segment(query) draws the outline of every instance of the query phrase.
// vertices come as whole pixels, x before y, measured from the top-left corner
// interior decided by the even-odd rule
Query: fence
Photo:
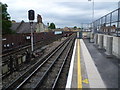
[[[90,23],[89,23],[81,23],[81,30],[84,32],[91,32],[91,28],[92,30],[91,25]]]
[[[94,21],[93,24],[94,33],[101,33],[110,35],[119,36],[120,36],[120,8],[119,8],[115,10],[100,18]]]

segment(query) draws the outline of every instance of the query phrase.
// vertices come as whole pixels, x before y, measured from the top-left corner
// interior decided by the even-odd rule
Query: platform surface
[[[118,88],[118,63],[116,59],[117,58],[105,58],[107,57],[103,54],[100,54],[104,52],[98,50],[96,46],[93,45],[93,43],[89,43],[89,41],[87,40],[80,39],[76,39],[75,43],[72,57],[69,71],[67,83],[66,85],[66,89],[69,88]]]

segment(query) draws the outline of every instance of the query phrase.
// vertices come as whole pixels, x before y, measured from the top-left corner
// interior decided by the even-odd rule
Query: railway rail
[[[31,48],[31,45],[29,44],[24,46],[23,46],[12,50],[6,53],[2,54],[2,57],[5,57],[16,54],[17,52],[18,54],[25,51],[26,51],[26,50]],[[34,48],[35,51],[37,48],[41,48],[36,46],[42,46],[44,42],[45,45],[48,41],[46,39],[46,42],[40,41],[41,42],[36,42],[34,45],[35,50]],[[19,52],[20,53],[18,53],[18,52]]]
[[[33,67],[32,67],[27,71],[19,77],[12,83],[8,86],[7,87],[3,87],[3,90],[5,89],[6,90],[11,89],[11,88],[16,90],[22,88],[32,88],[36,89],[39,88],[43,88],[47,86],[45,85],[47,84],[43,83],[48,79],[53,79],[51,80],[50,81],[51,83],[47,82],[50,84],[48,85],[47,85],[50,88],[55,88],[60,75],[66,61],[69,55],[67,54],[69,54],[75,38],[77,36],[74,34],[71,36],[56,48],[52,51],[46,56],[33,65]],[[54,79],[50,78],[49,75],[51,75],[51,73],[53,73]]]
[[[27,45],[22,47],[21,47],[12,51],[5,53],[3,53],[1,57],[2,57],[2,68],[3,66],[2,74],[2,78],[4,78],[9,75],[11,75],[9,74],[14,71],[11,71],[10,67],[11,69],[10,65],[10,61],[11,62],[13,63],[12,68],[12,70],[17,70],[15,69],[20,68],[18,67],[22,65],[20,64],[23,64],[26,60],[27,54],[27,50],[30,55],[31,45]],[[38,42],[34,44],[34,51],[39,49],[44,46],[62,37],[60,36],[56,36],[58,37],[54,38],[44,41]],[[42,53],[42,49],[40,50],[41,52],[38,53]],[[31,58],[31,54],[29,57]]]
[[[69,57],[70,51],[71,51],[74,40],[73,38],[72,40],[68,41],[67,45],[65,46],[68,46],[64,48],[63,51],[61,51],[60,55],[56,58],[50,68],[49,67],[47,72],[46,70],[46,73],[41,80],[42,81],[39,81],[35,88],[35,89],[42,88],[50,88],[55,89],[57,86],[60,76],[62,73],[63,69],[66,69],[64,67],[68,57]]]

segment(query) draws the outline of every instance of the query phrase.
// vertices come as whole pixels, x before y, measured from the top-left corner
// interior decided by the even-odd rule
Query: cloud
[[[45,24],[49,22],[54,22],[57,26],[58,27],[73,26],[78,25],[79,27],[81,23],[90,23],[92,18],[92,1],[90,2],[87,1],[89,0],[58,0],[60,1],[56,0],[4,0],[3,3],[7,3],[8,5],[8,11],[11,17],[13,17],[10,19],[13,19],[19,22],[22,20],[28,22],[28,10],[32,9],[35,10],[35,15],[40,14],[42,17]],[[116,9],[118,5],[117,6],[119,0],[110,0],[105,2],[105,0],[94,0],[95,2],[95,8],[94,6],[95,12],[95,19],[97,19],[110,12]],[[36,22],[36,19],[35,20]]]
[[[88,2],[88,0],[34,0],[34,2],[44,3],[48,3],[61,2]],[[24,2],[33,2],[33,0],[5,0],[2,2],[7,2],[12,3],[10,2],[14,3],[19,1]],[[118,2],[120,0],[94,0],[94,3],[95,2]],[[90,0],[92,1],[93,1],[93,0]]]

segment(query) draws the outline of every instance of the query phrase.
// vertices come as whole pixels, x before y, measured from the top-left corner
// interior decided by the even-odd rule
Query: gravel
[[[30,68],[37,60],[35,60],[33,59],[31,63],[26,64],[22,64],[22,65],[19,71],[16,71],[7,77],[2,80],[2,84],[3,86],[7,86],[14,81],[14,80],[18,78],[18,76],[22,75],[22,74]],[[48,45],[44,46],[46,49],[44,51],[44,55],[42,55],[39,59],[44,57],[46,55],[51,51],[56,48],[59,44],[63,42],[66,38],[65,37],[60,40],[54,42]],[[38,51],[39,51],[39,50],[38,49]],[[33,62],[33,60],[34,60],[34,61]]]

